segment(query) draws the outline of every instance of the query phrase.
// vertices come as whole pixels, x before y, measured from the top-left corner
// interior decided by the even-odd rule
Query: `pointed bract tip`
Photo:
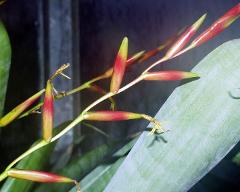
[[[200,78],[200,76],[196,73],[188,72],[184,72],[184,78]]]
[[[198,29],[201,25],[206,17],[206,14],[204,14],[193,24],[185,30],[185,31],[172,46],[167,52],[165,56],[167,59],[171,58],[175,56],[180,52],[182,51],[182,50],[185,46],[196,33]]]
[[[124,58],[127,59],[128,47],[128,38],[126,37],[125,36],[122,42],[120,47],[119,52],[118,54]]]
[[[133,64],[137,61],[139,61],[139,60],[143,55],[145,52],[145,50],[138,52],[129,58],[128,58],[127,62],[126,60],[128,66]]]
[[[198,29],[202,24],[206,18],[207,14],[206,12],[205,14],[200,17],[193,25],[193,27],[192,25],[193,29],[197,31]]]

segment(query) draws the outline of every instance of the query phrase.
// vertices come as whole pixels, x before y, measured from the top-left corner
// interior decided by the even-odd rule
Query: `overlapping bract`
[[[123,77],[125,72],[127,58],[128,50],[128,39],[126,36],[123,40],[118,53],[116,57],[115,63],[114,65],[112,78],[110,87],[110,91],[114,93],[116,93],[119,89],[122,82]]]
[[[53,125],[54,115],[54,103],[53,88],[51,80],[48,80],[47,82],[46,89],[43,106],[42,115],[42,119],[43,135],[43,139],[48,142],[51,140],[52,136]]]
[[[0,127],[3,127],[7,125],[16,119],[21,113],[27,109],[35,102],[39,99],[44,92],[46,90],[42,90],[40,91],[29,98],[20,104],[11,111],[5,115],[5,116],[0,119]]]
[[[191,45],[191,46],[196,47],[201,45],[202,44],[218,35],[218,34],[224,30],[238,18],[240,14],[240,3],[239,3],[227,12],[221,17],[217,20],[208,28],[195,39],[193,41]]]
[[[46,172],[39,171],[25,170],[15,169],[11,169],[7,171],[7,175],[10,177],[19,179],[23,179],[36,182],[51,183],[57,183],[55,182],[62,183],[74,183],[76,182],[72,179],[62,176],[61,176],[54,174]]]
[[[144,80],[150,80],[167,81],[171,81],[187,79],[191,78],[195,78],[199,77],[199,75],[195,73],[182,71],[177,71],[171,70],[173,71],[163,71],[153,72],[149,72],[144,74]]]

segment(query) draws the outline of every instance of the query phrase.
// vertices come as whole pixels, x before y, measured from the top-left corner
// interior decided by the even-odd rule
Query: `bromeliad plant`
[[[115,103],[112,97],[120,93],[125,91],[136,84],[142,81],[173,81],[200,77],[196,73],[181,71],[176,71],[172,70],[168,71],[151,71],[152,68],[166,61],[176,57],[190,50],[199,46],[217,35],[230,25],[234,21],[240,16],[240,3],[231,9],[204,31],[189,44],[190,40],[194,36],[206,17],[206,13],[202,16],[193,24],[186,29],[179,35],[175,38],[172,38],[162,45],[157,48],[147,52],[141,51],[130,57],[128,57],[128,41],[127,37],[124,38],[121,44],[119,51],[116,56],[114,67],[109,69],[101,75],[72,90],[65,92],[57,92],[54,88],[54,79],[61,74],[63,77],[70,78],[63,73],[63,71],[70,66],[68,64],[64,65],[53,74],[46,83],[46,88],[41,90],[19,105],[0,119],[0,127],[4,127],[17,119],[25,117],[36,112],[42,107],[42,139],[7,166],[0,176],[0,181],[1,181],[8,177],[33,181],[38,182],[54,182],[73,183],[77,185],[77,190],[80,191],[79,183],[76,180],[62,176],[57,175],[50,173],[32,170],[24,170],[13,168],[18,162],[34,152],[49,144],[54,142],[60,138],[73,128],[76,125],[85,121],[119,121],[135,119],[144,119],[154,124],[151,133],[159,132],[160,133],[167,131],[158,120],[148,115],[133,112],[109,110],[101,111],[94,111],[93,108],[105,100],[109,99],[113,110],[115,107]],[[80,91],[86,89],[90,89],[104,95],[92,103],[81,112],[81,114],[57,134],[53,134],[54,102],[56,100]],[[125,72],[129,66],[135,63],[140,63],[146,60],[161,51],[168,47],[169,47],[165,55],[150,66],[134,80],[127,84],[121,87]],[[111,78],[109,92],[107,92],[100,87],[94,85],[97,81],[109,78]],[[44,94],[44,101],[33,107],[31,106]]]

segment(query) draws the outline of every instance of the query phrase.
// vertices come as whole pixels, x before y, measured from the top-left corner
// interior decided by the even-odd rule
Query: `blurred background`
[[[99,0],[41,0],[35,1],[19,0],[9,0],[0,7],[0,17],[4,22],[9,33],[13,51],[13,55],[5,111],[6,112],[37,91],[45,86],[46,81],[51,74],[64,63],[70,63],[71,67],[65,73],[72,77],[71,81],[61,78],[57,78],[54,83],[55,87],[60,91],[69,90],[101,74],[112,65],[122,39],[126,35],[129,39],[129,56],[141,50],[151,50],[162,44],[167,39],[177,34],[182,28],[191,24],[204,14],[208,13],[207,18],[199,31],[201,32],[220,16],[239,2],[235,0],[220,0],[216,1],[202,0],[186,0],[182,1],[172,0],[123,0],[119,1]],[[116,97],[117,109],[154,115],[165,101],[179,82],[161,83],[146,82],[139,84]],[[41,118],[37,115],[33,115],[13,123],[7,129],[3,129],[0,134],[1,169],[23,152],[40,136]],[[219,45],[226,41],[240,37],[238,20],[228,29],[216,38],[198,48],[191,51],[156,68],[161,69],[191,70],[202,58]],[[56,154],[63,153],[68,146],[72,146],[71,152],[81,154],[101,144],[110,142],[109,139],[89,128],[82,126],[78,126],[60,141]],[[201,183],[212,182],[212,188],[221,191],[240,191],[240,168],[229,160],[240,147],[238,146],[209,174],[214,176],[202,180]],[[87,90],[56,102],[55,108],[55,126],[67,120],[71,120],[79,114],[83,108],[101,95]],[[144,129],[148,123],[144,121],[130,121],[115,123],[93,123],[114,138],[123,139]],[[159,58],[164,52],[143,63],[134,65],[128,71],[124,83],[128,82],[134,78],[150,64]],[[108,91],[109,81],[105,80],[97,84]],[[97,109],[109,109],[109,102],[107,101]],[[204,188],[199,183],[193,190],[203,192]],[[87,136],[81,144],[77,143],[82,135]]]

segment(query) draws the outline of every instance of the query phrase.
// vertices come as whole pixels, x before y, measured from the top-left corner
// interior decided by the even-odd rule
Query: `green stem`
[[[85,89],[90,88],[91,84],[99,80],[106,78],[104,75],[100,75],[102,76],[99,76],[91,80],[76,88],[66,92],[67,93],[61,93],[55,96],[54,99],[57,100],[61,99],[66,96],[68,96],[75,93],[79,92]],[[29,115],[33,113],[32,112],[37,110],[41,108],[43,104],[43,102],[41,102],[35,106],[24,113],[17,118],[20,119]],[[114,106],[114,102],[111,99],[110,97],[110,99]]]
[[[36,145],[32,147],[24,153],[21,155],[10,164],[9,165],[6,169],[7,170],[8,170],[14,166],[18,162],[35,151],[36,151],[46,145],[55,141],[61,137],[69,131],[76,125],[82,121],[84,120],[84,114],[94,107],[98,104],[109,98],[122,92],[139,82],[143,79],[143,75],[141,75],[133,81],[123,87],[116,93],[114,93],[110,92],[105,95],[101,97],[86,108],[81,114],[64,129],[56,135],[49,141],[51,142],[47,142],[43,140],[41,141]]]
[[[7,178],[8,174],[7,176],[7,171],[4,171],[4,172],[0,174],[0,182],[6,178]]]
[[[93,125],[88,123],[84,123],[84,121],[82,124],[94,130],[99,133],[108,138],[110,138],[112,137],[100,129]]]
[[[6,171],[12,168],[14,165],[25,157],[37,150],[48,144],[47,142],[42,140],[43,141],[41,141],[37,144],[29,149],[21,155],[10,164],[8,166],[6,169]]]

